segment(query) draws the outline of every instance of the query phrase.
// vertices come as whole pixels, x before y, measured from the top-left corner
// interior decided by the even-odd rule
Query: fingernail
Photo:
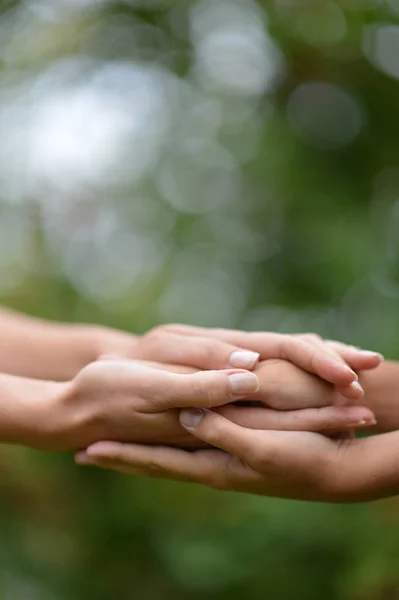
[[[229,366],[235,368],[252,369],[258,361],[260,357],[259,353],[254,352],[245,350],[240,351],[236,351],[231,354],[229,361]]]
[[[377,357],[381,360],[384,360],[384,356],[380,353],[372,351],[365,350],[359,349],[359,352],[362,356],[367,357],[373,358]]]
[[[80,465],[90,465],[94,464],[94,460],[84,452],[80,452],[75,455],[75,462]]]
[[[351,384],[352,389],[356,391],[357,392],[364,394],[364,391],[362,387],[359,383],[360,382],[356,381]]]
[[[180,422],[182,426],[188,429],[195,429],[200,424],[204,417],[204,411],[200,409],[185,409],[180,411]]]
[[[343,369],[344,369],[349,373],[352,375],[354,381],[358,381],[358,376],[356,372],[348,366],[340,363]]]
[[[354,427],[365,427],[374,426],[378,423],[377,422],[375,418],[371,418],[367,419],[364,419],[357,423],[352,425]]]
[[[234,374],[229,376],[230,387],[233,395],[240,396],[246,395],[257,392],[260,387],[260,383],[258,377],[253,373],[248,372],[246,373],[240,373]]]

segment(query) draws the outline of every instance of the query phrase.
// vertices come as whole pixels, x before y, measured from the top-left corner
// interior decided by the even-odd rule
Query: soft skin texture
[[[98,326],[86,325],[73,325],[51,322],[26,316],[4,308],[0,308],[0,372],[36,379],[59,381],[69,381],[86,365],[96,360],[99,355],[106,352],[111,353],[127,354],[133,350],[138,338],[132,335]]]
[[[0,309],[0,371],[37,379],[63,381],[69,381],[85,366],[105,354],[140,360],[154,361],[166,364],[183,365],[203,370],[234,368],[253,370],[261,359],[283,359],[333,384],[342,395],[351,400],[361,398],[363,393],[355,372],[374,368],[382,361],[378,353],[366,352],[342,344],[326,343],[316,335],[291,336],[272,333],[250,333],[218,329],[208,329],[178,325],[164,325],[153,329],[141,337],[99,326],[53,323],[28,317],[5,309]]]
[[[5,375],[0,375],[0,441],[10,443],[27,445],[46,450],[74,450],[105,436],[120,440],[160,441],[165,444],[171,436],[174,442],[191,436],[179,426],[177,409],[185,406],[216,407],[245,397],[259,388],[259,380],[255,374],[245,371],[207,371],[184,375],[152,368],[141,363],[125,362],[98,362],[85,367],[71,383],[51,383]]]
[[[351,400],[362,398],[363,392],[355,372],[375,368],[381,363],[381,355],[336,342],[323,340],[315,334],[287,335],[265,332],[246,332],[233,330],[211,329],[181,325],[163,325],[153,329],[145,335],[138,339],[133,351],[129,354],[128,358],[151,360],[163,363],[185,365],[205,369],[220,369],[232,366],[241,368],[252,369],[257,363],[244,361],[240,364],[231,362],[231,357],[237,355],[237,350],[244,350],[257,353],[260,360],[275,359],[285,360],[335,385],[340,394]]]
[[[283,361],[267,361],[258,365],[256,374],[240,370],[194,372],[188,368],[133,361],[99,361],[86,367],[69,383],[44,382],[0,374],[0,441],[31,446],[39,449],[55,451],[80,449],[102,439],[191,447],[207,446],[182,427],[179,421],[179,408],[189,406],[213,408],[234,422],[248,427],[321,431],[332,434],[337,430],[373,425],[374,416],[371,410],[362,406],[331,406],[336,396],[335,388]],[[282,376],[290,390],[307,389],[308,399],[304,410],[280,410],[291,397],[282,398],[275,384]],[[246,406],[246,400],[267,401],[269,408]],[[319,408],[321,391],[326,405]],[[235,401],[241,401],[245,406],[235,406]]]
[[[368,501],[399,494],[399,433],[384,434],[369,438],[337,441],[316,433],[248,430],[211,411],[206,412],[200,424],[194,430],[189,424],[200,416],[191,409],[190,414],[184,413],[181,418],[186,427],[200,439],[218,448],[211,450],[198,450],[194,452],[162,447],[151,447],[105,442],[93,446],[83,455],[78,455],[77,460],[80,464],[93,464],[127,473],[199,483],[221,490],[229,490],[292,499],[344,503]]]
[[[199,447],[201,443],[181,428],[178,420],[179,394],[189,381],[195,386],[197,381],[213,375],[194,374],[194,370],[231,367],[255,369],[261,384],[259,391],[250,395],[243,393],[225,397],[217,404],[210,402],[205,407],[223,406],[219,411],[237,423],[252,427],[324,431],[332,435],[341,430],[373,423],[372,410],[354,406],[344,407],[343,394],[348,399],[359,399],[363,394],[355,373],[345,362],[357,369],[371,369],[382,360],[379,355],[332,343],[327,344],[315,335],[292,336],[275,334],[203,329],[177,325],[158,327],[140,338],[121,332],[99,327],[56,324],[46,322],[3,310],[0,314],[0,369],[40,379],[49,378],[62,381],[67,377],[73,378],[68,384],[32,380],[1,377],[0,398],[0,441],[25,444],[44,449],[57,450],[78,449],[101,439]],[[105,352],[135,358],[134,362],[116,365],[110,360],[95,365],[92,361]],[[176,379],[176,402],[170,406],[171,374],[159,373],[160,368],[187,375]],[[266,403],[267,408],[232,407],[231,402],[240,398]],[[172,365],[155,365],[157,372],[136,361],[140,357],[170,361]],[[216,388],[205,389],[205,398],[211,398]],[[302,390],[306,384],[306,392],[301,396],[291,394],[293,390]],[[318,375],[335,385],[323,382],[320,378],[307,374],[305,370]],[[153,410],[154,399],[160,400],[157,411]],[[200,398],[191,406],[204,406]],[[311,381],[312,397],[307,383]],[[262,356],[270,360],[258,362]]]
[[[327,502],[351,502],[368,501],[399,494],[399,430],[399,416],[397,390],[399,386],[399,363],[384,363],[375,371],[363,375],[367,402],[374,410],[384,429],[393,432],[360,439],[335,440],[316,433],[279,431],[265,431],[243,428],[213,411],[183,410],[180,416],[181,424],[196,438],[216,448],[191,452],[170,448],[103,442],[92,446],[76,457],[79,464],[91,464],[128,473],[200,483],[216,488],[286,498]],[[297,396],[304,393],[303,387]]]

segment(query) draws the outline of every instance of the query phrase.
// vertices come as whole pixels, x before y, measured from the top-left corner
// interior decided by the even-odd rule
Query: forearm
[[[72,379],[84,366],[97,359],[100,353],[119,353],[123,350],[131,347],[135,341],[135,337],[121,332],[116,332],[101,327],[55,323],[33,318],[0,308],[0,371],[11,374],[40,379],[48,379],[62,381]]]
[[[41,381],[13,376],[0,373],[0,443],[16,444],[37,447],[43,447],[46,443],[46,438],[50,431],[56,431],[55,425],[58,413],[56,406],[63,393],[64,384],[47,381]]]
[[[399,430],[399,362],[392,362],[386,361],[376,369],[372,371],[362,373],[359,378],[362,385],[365,391],[364,404],[373,410],[376,416],[377,422],[377,429],[380,431],[392,431]]]
[[[343,444],[339,450],[338,458],[335,462],[334,474],[328,481],[327,488],[332,485],[331,496],[325,497],[327,501],[346,503],[372,501],[399,495],[399,431],[371,436],[367,438],[353,440],[349,445]]]

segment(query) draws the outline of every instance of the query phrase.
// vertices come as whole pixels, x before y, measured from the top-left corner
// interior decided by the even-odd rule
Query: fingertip
[[[342,387],[348,386],[359,379],[355,371],[347,365],[332,357],[320,354],[318,367],[316,369],[317,374],[331,383]]]
[[[362,387],[358,381],[353,381],[350,385],[344,386],[337,386],[340,394],[346,398],[352,400],[357,400],[361,399],[364,395],[364,391]]]
[[[350,390],[353,395],[354,398],[362,398],[364,395],[364,390],[358,381],[354,381],[349,387]]]
[[[100,458],[110,458],[115,457],[122,445],[118,442],[111,442],[105,441],[103,442],[98,442],[93,444],[89,447],[85,451],[89,459]]]
[[[229,359],[229,363],[228,367],[236,368],[245,369],[251,370],[255,368],[259,361],[260,357],[259,353],[247,350],[237,350],[232,353]]]
[[[93,458],[88,455],[86,451],[82,451],[77,453],[76,452],[74,459],[76,464],[77,464],[81,466],[91,465],[95,464]]]
[[[228,375],[230,389],[233,396],[239,397],[240,396],[245,396],[250,394],[255,393],[260,390],[260,383],[259,379],[256,374],[246,371],[247,372],[236,373]]]

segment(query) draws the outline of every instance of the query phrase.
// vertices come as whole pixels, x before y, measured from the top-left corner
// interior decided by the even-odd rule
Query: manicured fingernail
[[[260,387],[260,383],[258,377],[253,373],[248,372],[246,373],[239,373],[230,375],[229,379],[231,391],[233,395],[240,396],[246,395],[257,392]]]
[[[358,393],[364,394],[364,391],[362,387],[359,383],[360,382],[356,381],[351,384],[351,388]]]
[[[180,411],[180,422],[182,426],[188,429],[195,429],[200,424],[204,417],[204,411],[200,409],[185,409]]]
[[[358,381],[358,376],[355,371],[348,366],[341,363],[340,364],[340,365],[342,368],[343,369],[352,375],[352,379],[355,381]]]
[[[365,427],[374,426],[378,423],[377,422],[375,418],[368,418],[362,420],[356,424],[353,425],[353,427]]]
[[[94,464],[94,460],[84,452],[80,452],[75,455],[75,462],[80,465],[90,465]]]
[[[231,354],[229,361],[229,366],[235,368],[252,369],[259,360],[260,356],[259,353],[254,352],[245,350],[240,351],[236,351]]]

